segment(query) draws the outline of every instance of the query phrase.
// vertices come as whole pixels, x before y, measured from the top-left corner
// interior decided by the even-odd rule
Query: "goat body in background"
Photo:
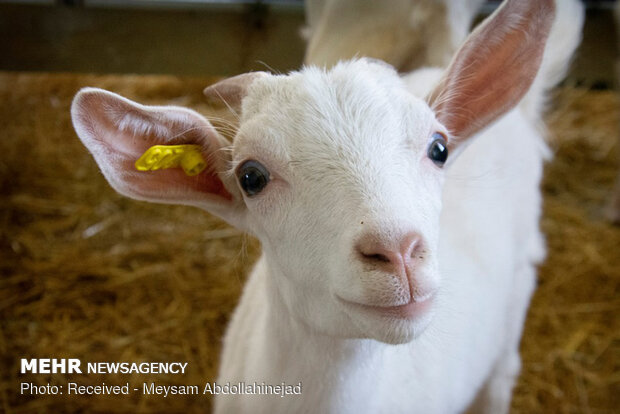
[[[383,1],[365,0],[305,0],[307,25],[304,31],[308,44],[305,59],[306,64],[331,67],[339,61],[359,57],[372,57],[389,63],[402,72],[407,72],[422,66],[446,66],[469,32],[472,22],[484,0],[387,0]]]

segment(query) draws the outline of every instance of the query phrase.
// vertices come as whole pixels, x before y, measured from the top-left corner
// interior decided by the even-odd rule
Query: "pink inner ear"
[[[474,31],[459,50],[450,65],[441,83],[432,93],[429,99],[438,119],[458,141],[466,139],[518,104],[530,87],[540,66],[547,37],[554,19],[554,4],[552,0],[511,0],[504,2],[497,11]]]
[[[90,89],[80,92],[74,101],[72,112],[74,123],[79,136],[93,154],[104,174],[116,190],[128,196],[149,201],[198,205],[206,202],[231,201],[233,197],[217,174],[227,168],[224,151],[219,151],[228,144],[202,116],[190,110],[176,107],[149,107],[138,104],[106,91]],[[179,145],[188,144],[199,145],[203,156],[207,162],[207,169],[195,176],[187,176],[183,170],[179,168],[143,172],[136,169],[135,162],[147,149],[154,145]]]
[[[232,202],[232,195],[227,191],[219,177],[208,168],[200,174],[190,177],[186,175],[182,169],[171,169],[152,171],[137,171],[134,164],[136,160],[130,159],[125,159],[121,161],[121,169],[128,171],[133,170],[131,173],[124,176],[128,186],[134,187],[134,193],[145,199],[151,198],[153,194],[160,194],[190,191],[197,193],[205,193],[208,195],[218,196]]]
[[[184,188],[192,191],[219,196],[228,200],[232,200],[231,194],[225,189],[224,185],[216,173],[217,160],[212,154],[216,152],[218,148],[208,148],[213,145],[208,135],[217,135],[216,131],[209,124],[197,125],[185,118],[186,114],[177,114],[180,118],[176,119],[169,112],[165,118],[156,113],[146,115],[132,110],[125,113],[108,113],[112,116],[102,121],[107,123],[105,130],[110,131],[116,129],[125,139],[121,139],[105,134],[102,142],[111,152],[119,155],[120,170],[134,173],[126,175],[127,182],[146,198],[149,194],[174,191],[175,188]],[[205,149],[201,152],[207,163],[207,169],[195,176],[187,176],[181,168],[152,171],[138,171],[135,167],[135,162],[146,150],[155,145],[179,145],[181,144],[200,145]]]

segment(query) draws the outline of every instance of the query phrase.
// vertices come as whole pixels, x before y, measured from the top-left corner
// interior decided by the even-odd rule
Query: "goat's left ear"
[[[448,130],[450,134],[449,147],[453,147],[465,140],[517,105],[531,86],[541,64],[547,38],[555,17],[555,5],[553,0],[507,0],[469,36],[456,54],[442,80],[429,97],[430,106],[435,111],[437,118]]]
[[[107,180],[119,193],[135,199],[161,203],[193,205],[204,209],[224,219],[235,226],[244,228],[246,212],[242,197],[233,176],[228,173],[230,153],[227,148],[229,144],[203,116],[191,110],[174,106],[160,107],[142,105],[110,92],[93,88],[84,88],[74,98],[71,110],[72,120],[77,133],[84,144],[91,152]],[[196,145],[201,156],[206,160],[207,168],[196,175],[189,176],[180,168],[163,169],[155,171],[138,171],[135,162],[151,147],[157,145],[188,145]]]

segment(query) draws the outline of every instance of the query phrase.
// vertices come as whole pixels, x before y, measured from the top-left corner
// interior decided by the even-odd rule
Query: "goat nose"
[[[359,254],[362,261],[366,263],[371,264],[389,272],[399,274],[405,272],[407,267],[410,266],[412,261],[417,257],[417,253],[420,248],[420,236],[414,232],[410,232],[401,237],[387,239],[376,234],[369,233],[362,236],[356,246],[356,249]]]

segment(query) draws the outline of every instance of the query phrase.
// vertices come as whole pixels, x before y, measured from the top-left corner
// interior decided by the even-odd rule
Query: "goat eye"
[[[444,135],[437,132],[432,135],[432,140],[428,148],[427,155],[437,166],[442,167],[446,161],[448,156],[448,152],[447,143]]]
[[[263,165],[256,161],[252,160],[248,160],[242,164],[238,170],[238,179],[242,188],[248,196],[253,196],[261,192],[268,183],[270,178],[269,173]]]

